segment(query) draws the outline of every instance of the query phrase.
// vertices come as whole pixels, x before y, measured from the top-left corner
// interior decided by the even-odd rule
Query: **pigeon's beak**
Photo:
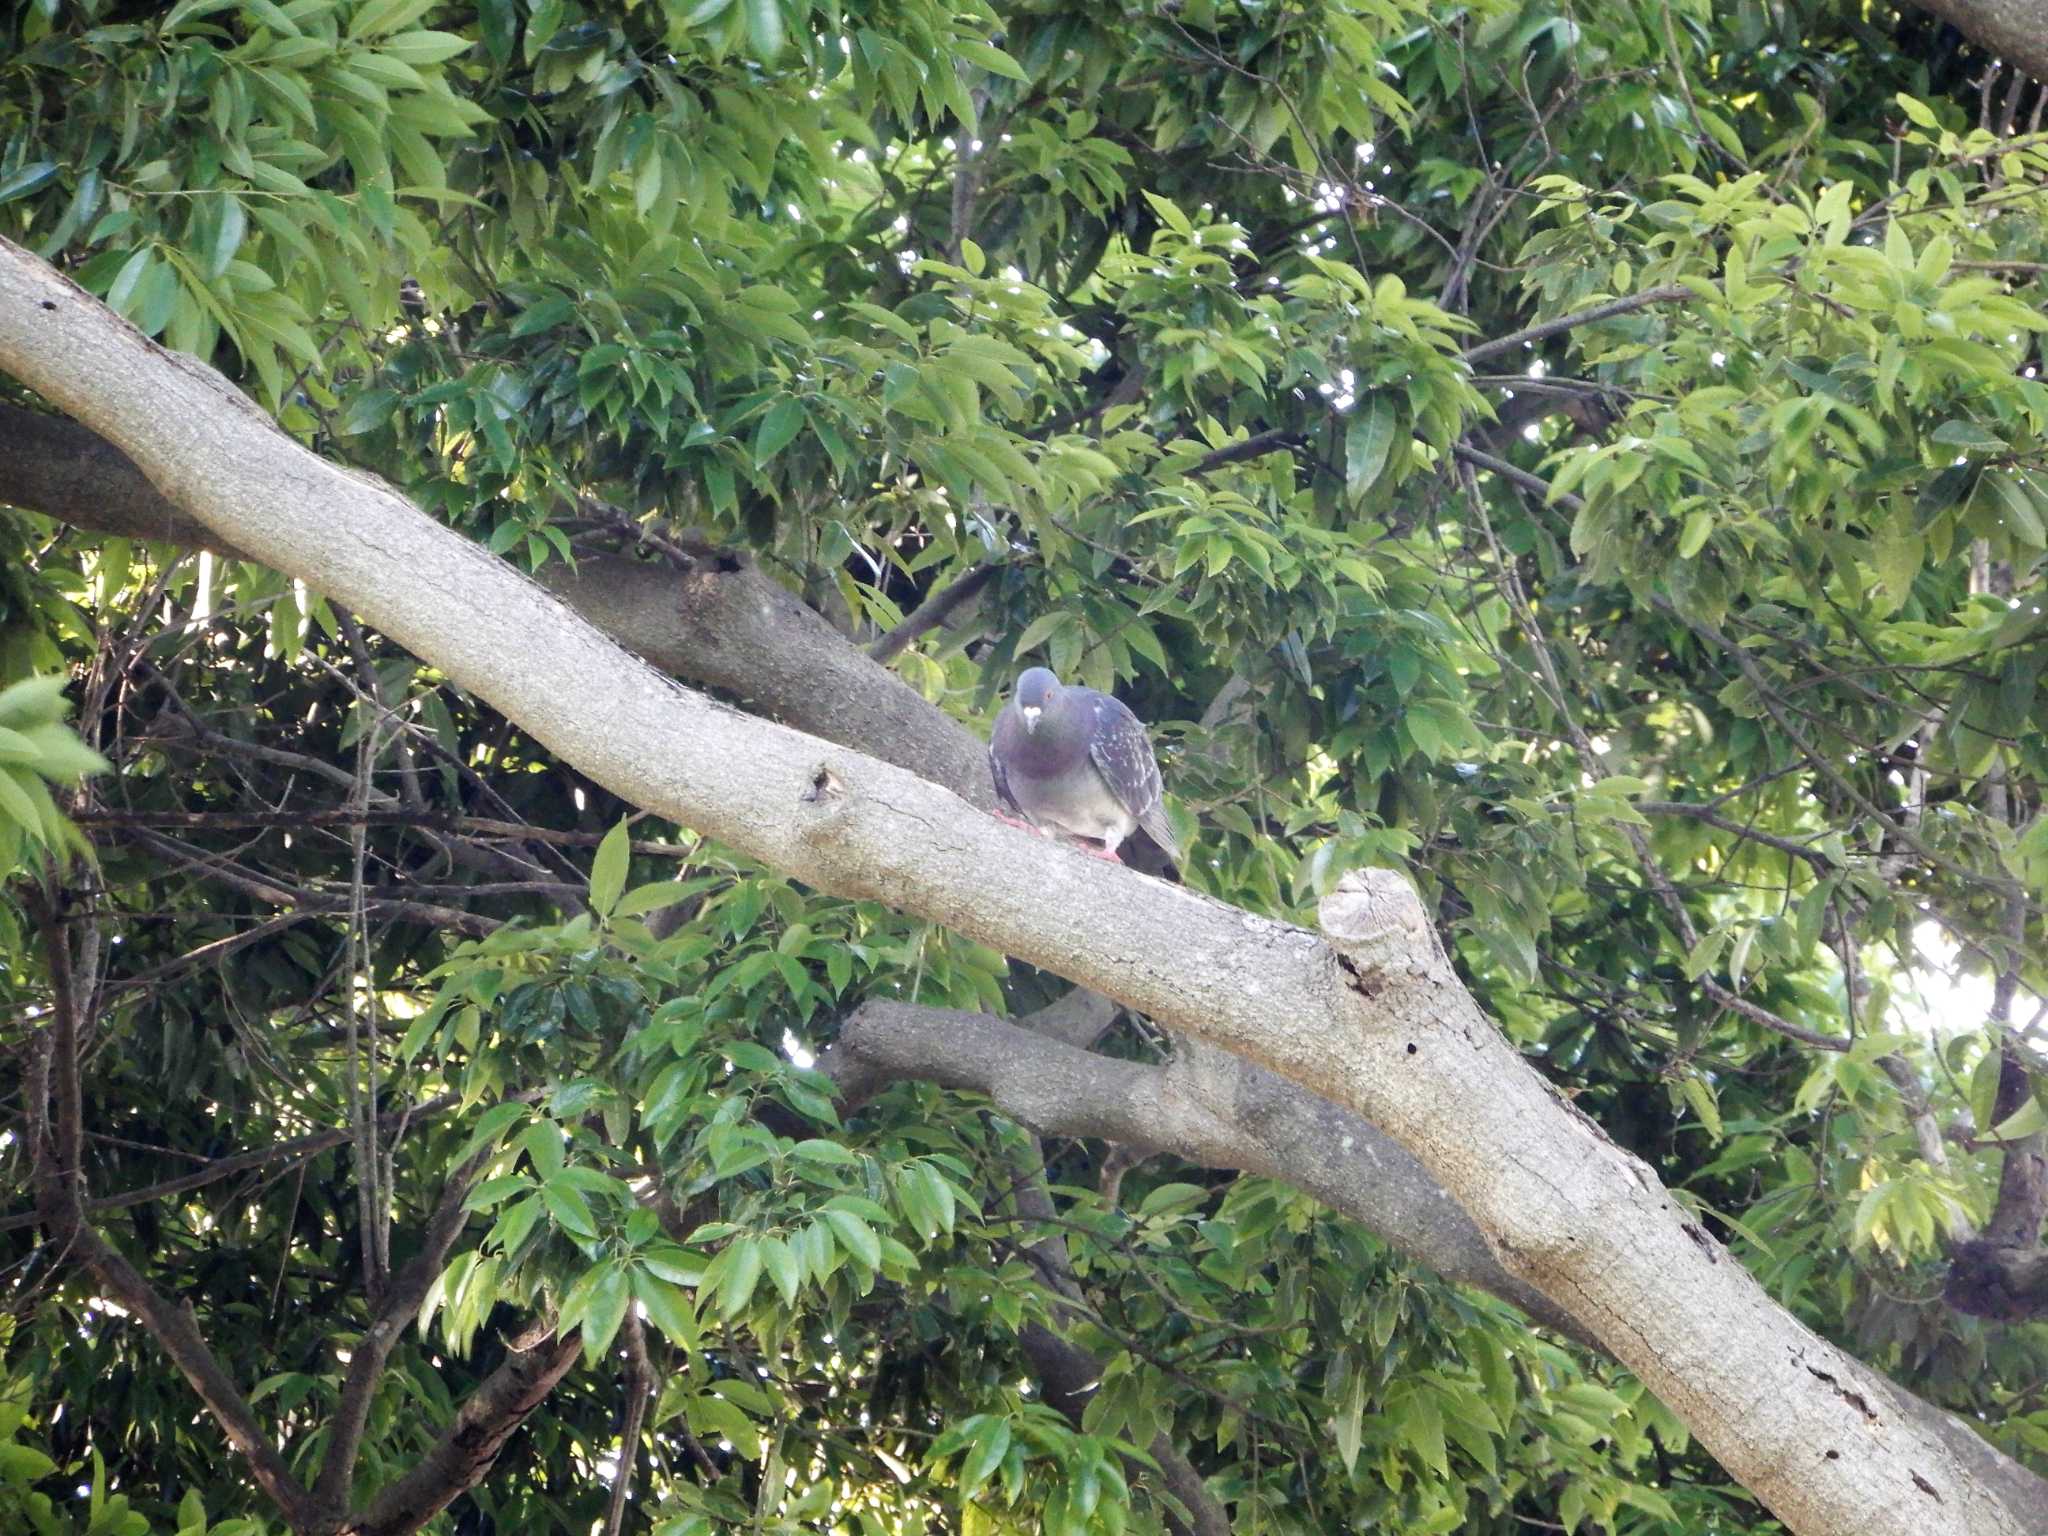
[[[1041,706],[1020,706],[1020,712],[1022,716],[1028,733],[1034,733],[1041,714]]]

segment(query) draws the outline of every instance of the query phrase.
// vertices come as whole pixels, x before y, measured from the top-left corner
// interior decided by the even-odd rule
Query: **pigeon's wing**
[[[1181,854],[1163,812],[1163,783],[1146,727],[1126,706],[1112,696],[1098,693],[1094,696],[1088,755],[1117,799],[1177,864]]]
[[[1020,817],[1025,815],[1011,791],[1001,749],[1003,731],[1001,717],[991,738],[988,757],[994,787],[999,801],[1011,811]]]

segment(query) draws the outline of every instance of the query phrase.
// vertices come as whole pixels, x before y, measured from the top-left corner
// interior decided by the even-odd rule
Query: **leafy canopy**
[[[2048,1468],[2048,1346],[2039,1308],[1971,1268],[1964,1240],[1995,1221],[2006,1148],[2040,1132],[2048,149],[1940,32],[1818,3],[28,0],[5,7],[0,224],[164,345],[205,358],[335,461],[376,473],[527,569],[744,552],[853,644],[964,576],[979,587],[891,663],[953,717],[978,726],[1021,664],[1117,690],[1157,730],[1194,886],[1295,917],[1347,867],[1403,862],[1422,880],[1463,974],[1529,1057],[1619,1141],[1647,1159],[1778,1300],[2008,1452]],[[47,786],[114,769],[68,805],[92,860],[62,875],[74,941],[90,917],[82,1109],[93,1220],[201,1332],[309,1483],[333,1432],[359,1335],[450,1192],[457,1227],[378,1383],[357,1485],[374,1491],[413,1465],[498,1361],[506,1339],[551,1314],[582,1357],[440,1529],[588,1531],[623,1475],[630,1528],[1147,1532],[1186,1515],[1160,1451],[1184,1457],[1242,1530],[1768,1528],[1663,1406],[1598,1356],[1531,1330],[1285,1184],[1057,1138],[1042,1146],[984,1102],[898,1081],[856,1108],[814,1058],[864,1000],[1029,1011],[1057,989],[999,954],[866,902],[832,901],[583,785],[456,686],[276,572],[0,510],[0,931],[10,1044],[48,1027],[50,855],[82,847]],[[14,1196],[2,1243],[16,1324],[0,1399],[0,1519],[45,1532],[276,1528],[276,1512],[147,1331],[78,1268],[35,1246],[29,1140],[0,1135]],[[1044,1379],[1035,1330],[1093,1361],[1085,1407]],[[1126,1018],[1101,1049],[1155,1062],[1169,1048]]]

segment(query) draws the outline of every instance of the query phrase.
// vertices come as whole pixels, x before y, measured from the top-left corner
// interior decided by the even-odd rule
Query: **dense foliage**
[[[436,0],[8,0],[0,68],[0,226],[167,346],[211,361],[292,432],[541,576],[623,553],[677,571],[743,552],[861,646],[943,591],[966,600],[891,656],[897,675],[976,730],[1027,658],[1121,695],[1156,727],[1192,886],[1295,918],[1349,866],[1400,863],[1422,882],[1465,979],[1556,1085],[1680,1193],[1785,1307],[2038,1470],[2048,1470],[2048,1286],[2037,1277],[2042,1192],[2013,1171],[2048,1123],[2043,555],[2048,551],[2048,161],[2038,91],[1924,22],[1832,3],[1186,3]],[[56,1008],[76,1010],[85,1208],[145,1282],[175,1299],[309,1487],[346,1419],[363,1331],[394,1296],[424,1303],[364,1395],[360,1492],[394,1484],[540,1318],[581,1353],[440,1529],[1104,1532],[1202,1520],[1161,1460],[1191,1464],[1238,1530],[1668,1532],[1775,1528],[1627,1373],[1273,1181],[1029,1134],[971,1097],[908,1080],[847,1100],[814,1058],[866,999],[1021,1014],[1058,996],[1054,980],[880,905],[827,899],[594,791],[453,684],[303,587],[252,564],[47,517],[1,459],[0,716],[0,979],[8,1060],[0,1525],[58,1532],[278,1530],[285,1521],[139,1316],[48,1232],[31,1181]],[[1087,1401],[1047,1381],[1043,1332],[1064,1337],[1100,1378]],[[1151,1062],[1172,1044],[1125,1017],[1098,1048]]]

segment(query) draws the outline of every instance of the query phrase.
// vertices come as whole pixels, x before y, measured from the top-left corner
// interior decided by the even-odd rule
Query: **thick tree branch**
[[[0,401],[0,501],[106,534],[243,558],[227,541],[160,495],[126,456],[100,436],[72,420]]]
[[[376,1314],[352,1348],[349,1369],[336,1410],[329,1423],[327,1446],[313,1496],[321,1508],[337,1518],[351,1505],[354,1474],[375,1393],[393,1348],[417,1316],[428,1289],[445,1266],[449,1252],[467,1222],[466,1198],[480,1169],[497,1153],[494,1146],[478,1153],[451,1171],[440,1199],[422,1231],[419,1250],[387,1285]]]
[[[1584,1330],[1547,1298],[1503,1269],[1482,1234],[1407,1151],[1381,1130],[1271,1074],[1229,1056],[1194,1069],[1181,1060],[1164,1067],[1104,1057],[991,1016],[872,1000],[853,1011],[819,1068],[834,1077],[916,1079],[988,1095],[1005,1114],[1040,1134],[1098,1138],[1144,1153],[1165,1153],[1203,1167],[1241,1170],[1285,1181],[1374,1231],[1404,1253],[1423,1254],[1443,1277],[1498,1294],[1547,1326],[1584,1340]]]
[[[764,698],[805,729],[852,744],[984,804],[990,792],[982,743],[879,666],[866,666],[844,638],[750,565],[728,570],[716,553],[695,549],[693,571],[685,577],[658,565],[604,558],[580,561],[582,576],[560,592],[576,609],[659,666],[751,698]],[[156,532],[192,547],[226,550],[225,541],[166,502],[132,464],[95,434],[67,419],[0,406],[0,497],[97,530],[130,536]],[[1459,1279],[1467,1276],[1469,1222],[1442,1222],[1451,1206],[1427,1177],[1359,1183],[1345,1209],[1439,1272]],[[348,825],[355,812],[267,817],[216,813],[204,818],[107,812],[93,819],[118,826],[236,829],[272,825]],[[594,844],[596,835],[563,834],[474,819],[423,818],[417,813],[393,810],[368,812],[368,821]],[[91,497],[62,494],[70,481],[23,475],[16,463],[26,457],[106,465]],[[880,643],[885,646],[936,604],[977,575],[992,576],[996,567],[984,566],[944,590]],[[1088,1004],[1076,993],[1078,1029],[1099,1034],[1109,1010]],[[889,700],[879,719],[845,707],[847,697]],[[795,689],[782,679],[806,675],[852,691],[834,696],[832,685]],[[635,853],[676,855],[680,849],[635,842]],[[1454,1226],[1461,1237],[1440,1249],[1433,1239]],[[1539,1316],[1560,1322],[1564,1312],[1553,1306]],[[760,668],[772,681],[757,684],[748,669]],[[754,616],[764,606],[774,614],[765,625]],[[16,433],[17,417],[31,430]]]
[[[285,436],[211,369],[161,350],[33,256],[0,242],[0,364],[119,445],[166,495],[249,553],[346,603],[612,792],[701,830],[828,893],[882,900],[1094,988],[1177,1029],[1258,1063],[1389,1130],[1474,1217],[1510,1273],[1556,1297],[1673,1409],[1727,1468],[1801,1536],[1922,1536],[1932,1521],[1969,1536],[2040,1530],[2048,1497],[2015,1506],[1902,1393],[1799,1323],[1672,1200],[1651,1172],[1564,1104],[1503,1038],[1455,978],[1411,889],[1383,870],[1350,878],[1324,909],[1328,940],[1069,851],[971,812],[951,793],[898,768],[715,704],[638,663],[502,561],[423,515],[382,482],[336,469]]]
[[[1914,0],[1919,8],[1948,21],[1987,52],[2018,66],[2037,80],[2048,84],[2048,0]]]
[[[616,556],[585,557],[574,571],[558,564],[545,569],[541,579],[578,613],[660,669],[738,697],[769,718],[803,722],[812,732],[899,764],[989,809],[994,803],[982,744],[880,662],[870,658],[742,555],[701,548],[690,550],[690,571]],[[113,536],[158,540],[242,558],[254,558],[174,505],[115,446],[78,422],[0,403],[0,500]]]
[[[460,1406],[451,1425],[422,1460],[339,1527],[336,1536],[409,1536],[487,1475],[506,1443],[575,1363],[580,1351],[580,1336],[573,1332],[559,1336],[551,1334],[509,1342],[507,1357]]]

